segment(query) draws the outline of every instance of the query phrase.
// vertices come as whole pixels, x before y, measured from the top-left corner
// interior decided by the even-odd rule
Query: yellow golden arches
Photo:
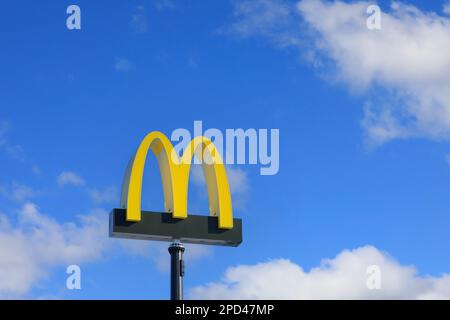
[[[162,179],[164,198],[164,207],[167,212],[172,212],[173,218],[187,219],[187,202],[189,175],[192,158],[196,156],[201,159],[205,158],[202,164],[207,187],[210,211],[210,215],[218,217],[220,229],[233,229],[233,221],[231,197],[225,168],[221,156],[211,141],[204,137],[196,137],[189,143],[180,160],[171,142],[163,133],[155,131],[147,135],[141,143],[134,157],[130,162],[122,185],[121,207],[127,209],[126,217],[127,221],[141,221],[141,204],[142,182],[147,153],[150,148],[157,159]]]

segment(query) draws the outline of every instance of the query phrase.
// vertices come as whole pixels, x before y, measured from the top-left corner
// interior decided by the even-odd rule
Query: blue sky
[[[423,279],[429,275],[449,290],[450,259],[448,252],[450,217],[449,122],[445,120],[450,109],[448,42],[440,42],[440,36],[450,35],[449,18],[441,1],[408,1],[417,8],[391,6],[391,1],[379,1],[387,26],[380,31],[378,61],[364,44],[357,48],[358,39],[373,39],[352,28],[364,19],[365,2],[353,1],[344,8],[334,1],[317,8],[308,0],[296,7],[296,2],[278,1],[80,1],[82,29],[69,31],[65,26],[67,1],[15,2],[1,5],[0,22],[1,55],[0,64],[0,203],[0,279],[12,279],[10,285],[0,285],[1,297],[85,299],[98,298],[167,299],[169,284],[167,244],[128,243],[108,239],[102,224],[105,214],[118,205],[118,194],[127,162],[146,133],[157,129],[169,135],[175,128],[193,129],[193,120],[202,120],[204,128],[278,128],[280,132],[280,170],[275,176],[260,176],[258,166],[244,165],[232,168],[243,185],[234,196],[239,204],[233,213],[244,220],[244,243],[238,248],[188,247],[186,289],[192,297],[244,296],[246,280],[238,277],[238,288],[220,281],[227,269],[245,264],[249,268],[299,265],[308,277],[312,267],[324,273],[345,267],[337,257],[331,266],[320,265],[323,258],[333,259],[343,251],[368,264],[386,261],[400,273],[413,264]],[[162,210],[162,193],[155,159],[148,159],[142,205],[149,210]],[[208,212],[203,186],[190,183],[189,208],[197,212]],[[82,271],[82,290],[66,290],[67,265],[79,264]],[[337,24],[333,30],[314,14],[318,9],[326,21],[355,12],[348,20],[349,30]],[[405,34],[404,43],[395,42],[398,50],[390,53],[389,38]],[[61,173],[70,173],[79,178],[61,182]],[[94,222],[79,221],[79,215],[93,217]],[[416,43],[416,53],[407,54],[410,43]],[[47,224],[36,222],[37,214],[49,220]],[[326,281],[316,285],[327,292]],[[429,51],[437,43],[442,52]],[[350,297],[368,297],[359,291]],[[83,252],[72,253],[73,244]],[[405,57],[391,58],[401,51]],[[44,230],[44,235],[36,235],[35,230]],[[421,30],[428,35],[424,43]]]

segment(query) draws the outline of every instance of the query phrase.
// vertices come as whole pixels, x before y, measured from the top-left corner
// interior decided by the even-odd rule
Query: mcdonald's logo
[[[204,137],[196,137],[189,144],[180,159],[169,139],[160,132],[152,132],[145,137],[138,149],[127,170],[123,185],[121,201],[121,207],[127,209],[126,217],[127,221],[141,221],[141,200],[142,182],[146,158],[150,149],[157,159],[162,179],[164,198],[164,207],[167,212],[171,212],[174,218],[183,219],[187,218],[188,185],[191,162],[193,157],[197,154],[204,156],[206,151],[211,158],[212,164],[203,164],[209,200],[210,216],[219,216],[219,229],[231,229],[233,226],[231,197],[225,169],[220,155],[211,141]]]
[[[120,209],[114,209],[111,215],[110,230],[111,236],[117,237],[164,240],[182,239],[186,242],[230,245],[237,246],[242,240],[242,221],[233,217],[231,196],[226,171],[221,156],[213,143],[208,139],[202,136],[196,137],[189,143],[180,158],[171,142],[163,133],[155,131],[148,134],[141,142],[134,156],[130,161],[123,182]],[[147,156],[150,149],[157,160],[162,180],[164,199],[164,213],[147,212],[141,210],[142,185],[144,172]],[[209,216],[188,215],[188,188],[191,165],[194,156],[201,160],[207,188],[209,207]]]

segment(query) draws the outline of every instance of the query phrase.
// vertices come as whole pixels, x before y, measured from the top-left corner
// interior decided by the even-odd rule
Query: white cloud
[[[299,10],[309,25],[315,29],[319,36],[314,45],[318,54],[323,54],[334,62],[338,79],[353,88],[368,90],[378,86],[387,90],[391,90],[394,97],[387,101],[375,99],[364,124],[370,138],[379,143],[396,138],[416,136],[423,136],[435,139],[450,139],[450,58],[450,20],[433,13],[422,12],[418,8],[398,2],[392,2],[390,13],[384,13],[381,18],[382,30],[372,31],[365,28],[366,17],[365,12],[370,2],[361,2],[349,4],[338,2],[327,4],[322,1],[304,1],[299,3]]]
[[[114,67],[117,72],[123,72],[131,70],[132,66],[132,64],[130,60],[124,58],[120,58],[116,57]]]
[[[393,1],[389,12],[382,13],[381,22],[382,30],[370,30],[366,27],[367,7],[373,2],[365,1],[357,1],[349,3],[341,1],[303,0],[299,2],[296,8],[285,1],[275,0],[252,0],[237,4],[237,20],[232,27],[233,31],[245,36],[256,35],[268,37],[278,45],[296,47],[309,62],[335,81],[346,84],[352,92],[364,93],[368,101],[365,108],[366,115],[362,123],[370,143],[379,144],[396,138],[423,137],[434,139],[450,139],[450,55],[450,19],[432,12],[425,12],[413,6]]]
[[[11,182],[13,183],[9,186],[0,186],[0,194],[1,194],[7,198],[13,200],[17,202],[22,202],[26,200],[28,200],[38,195],[41,192],[39,192],[28,186],[15,182]]]
[[[231,194],[243,194],[247,192],[249,188],[249,184],[248,177],[246,172],[240,168],[230,166],[226,166],[226,171],[230,189]],[[201,165],[192,165],[191,170],[190,176],[195,184],[202,187],[205,186],[205,180]]]
[[[93,202],[97,204],[109,204],[118,201],[119,197],[117,188],[115,186],[111,186],[104,189],[92,188],[87,186],[87,182],[80,176],[74,172],[70,171],[65,171],[58,175],[57,180],[58,186],[62,187],[66,185],[70,185],[79,187],[83,187]]]
[[[448,2],[444,4],[443,7],[443,12],[449,15],[450,15],[450,2]]]
[[[55,220],[48,215],[40,212],[38,206],[32,203],[26,203],[20,209],[14,222],[6,215],[0,213],[0,298],[14,298],[27,297],[31,289],[49,276],[54,268],[60,266],[65,267],[72,264],[82,265],[98,261],[114,253],[144,258],[151,261],[159,268],[166,268],[170,257],[167,251],[168,243],[123,239],[115,239],[109,238],[108,227],[108,215],[106,211],[98,209],[86,215],[78,215],[76,221],[61,223]],[[185,256],[187,260],[192,262],[211,254],[210,248],[203,246],[188,245]]]
[[[28,292],[30,288],[47,275],[50,268],[61,265],[78,264],[99,259],[105,247],[108,234],[103,212],[95,212],[89,215],[79,216],[79,223],[59,223],[44,214],[40,213],[36,205],[28,202],[21,208],[19,212],[17,225],[13,225],[5,215],[0,215],[0,297],[13,297],[22,296]]]
[[[112,186],[107,188],[103,190],[99,190],[94,188],[88,190],[88,192],[91,198],[94,202],[98,204],[105,203],[111,203],[118,202],[119,200],[118,191],[116,187]]]
[[[65,171],[61,173],[60,173],[57,178],[57,182],[60,187],[62,187],[66,185],[80,186],[84,186],[86,184],[85,183],[84,179],[75,173],[70,171]]]
[[[246,0],[244,1],[234,1],[234,13],[235,21],[226,33],[230,32],[245,38],[253,36],[262,36],[267,37],[281,47],[298,44],[300,34],[295,29],[299,29],[298,24],[298,16],[292,3],[280,0]]]
[[[154,2],[154,6],[159,10],[169,9],[173,9],[175,8],[175,4],[173,0],[155,0]]]
[[[160,272],[166,273],[170,271],[170,257],[168,253],[168,249],[169,243],[148,242],[148,241],[139,246],[136,244],[131,243],[130,245],[135,245],[134,249],[130,249],[135,252],[136,248],[138,248],[140,253],[139,255],[150,259],[154,262]],[[187,265],[191,265],[196,262],[200,259],[212,256],[213,251],[210,246],[194,244],[184,244],[185,250],[183,255],[183,259]],[[128,244],[123,244],[126,246]]]
[[[226,166],[227,176],[232,197],[232,204],[234,209],[238,209],[245,210],[247,201],[249,194],[249,180],[246,171],[238,167]],[[202,169],[201,165],[192,165],[190,175],[190,177],[194,183],[196,185],[201,188],[206,188],[204,175]]]
[[[308,271],[289,260],[279,259],[254,265],[242,265],[230,268],[226,271],[222,280],[193,288],[189,291],[189,297],[193,299],[450,299],[450,275],[446,274],[439,277],[419,276],[415,268],[410,266],[403,266],[388,255],[371,246],[367,246],[350,251],[345,250],[333,259],[325,259],[319,266]],[[377,265],[381,273],[381,290],[369,290],[367,286],[367,266]]]
[[[249,184],[248,177],[246,171],[242,170],[241,168],[228,166],[226,169],[231,194],[244,194],[248,192],[249,188]]]

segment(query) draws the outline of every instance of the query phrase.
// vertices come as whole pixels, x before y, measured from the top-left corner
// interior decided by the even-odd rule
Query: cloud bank
[[[345,250],[332,259],[326,259],[316,268],[306,271],[299,265],[287,259],[279,259],[253,265],[241,265],[229,268],[221,280],[192,288],[189,293],[189,298],[194,299],[450,299],[450,275],[446,274],[439,277],[420,277],[414,267],[402,265],[387,254],[371,246],[366,246],[351,251]],[[379,270],[380,286],[378,290],[368,285],[374,275],[368,271],[369,266],[376,266]]]
[[[74,222],[59,222],[39,210],[36,204],[28,202],[19,209],[14,219],[7,215],[0,213],[0,298],[23,298],[32,297],[32,289],[50,276],[56,267],[66,267],[73,264],[82,266],[88,263],[95,263],[114,255],[124,255],[142,258],[151,261],[160,271],[168,271],[169,255],[167,251],[167,243],[132,240],[115,239],[109,238],[108,227],[108,213],[101,209],[96,209],[85,215],[79,215]],[[212,253],[208,247],[189,244],[185,258],[190,263]],[[61,287],[65,287],[65,283],[61,283]]]
[[[90,261],[94,261],[100,258],[107,244],[107,225],[104,218],[105,212],[96,211],[88,215],[79,216],[77,223],[59,223],[46,215],[41,213],[36,205],[32,203],[26,203],[19,211],[17,217],[17,224],[13,225],[9,218],[5,214],[0,214],[0,297],[20,297],[27,293],[33,285],[47,276],[50,268],[58,266],[66,266],[72,264],[79,264]]]
[[[260,36],[270,39],[277,47],[292,47],[299,50],[299,54],[321,74],[334,81],[345,85],[351,92],[361,94],[366,101],[364,105],[364,118],[361,122],[369,143],[377,145],[397,138],[423,137],[435,140],[448,140],[450,136],[450,20],[444,13],[449,13],[445,6],[442,15],[435,12],[425,12],[414,6],[399,2],[392,1],[389,11],[381,13],[381,30],[369,30],[366,25],[368,17],[366,10],[373,2],[363,1],[346,2],[342,1],[302,0],[295,5],[290,2],[278,0],[252,0],[235,3],[234,12],[235,20],[230,29],[234,33],[243,37]]]

